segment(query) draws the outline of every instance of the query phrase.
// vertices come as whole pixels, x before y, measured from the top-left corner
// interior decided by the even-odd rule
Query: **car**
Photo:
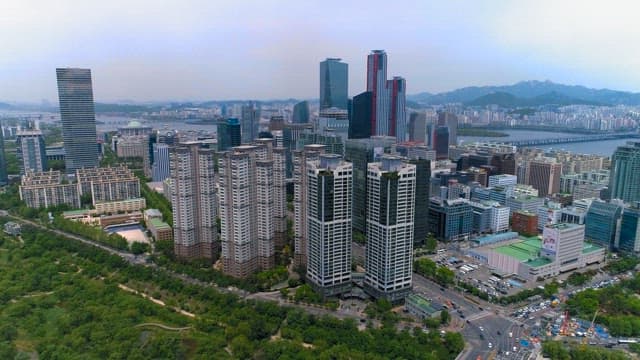
[[[479,328],[480,331],[484,331],[484,329],[481,325]]]
[[[445,291],[444,287],[440,287],[440,291],[444,292]]]
[[[501,331],[497,331],[497,335],[501,335]]]
[[[469,324],[470,324],[470,320],[466,320],[466,323]]]
[[[509,337],[512,338],[513,337],[513,333],[511,332],[509,332]]]
[[[482,306],[481,308],[479,305],[478,309],[481,311],[483,311],[484,310]]]
[[[465,315],[464,314],[460,314],[460,317],[463,319],[465,319]]]
[[[490,348],[490,350],[493,346],[491,342],[488,343],[488,348]]]

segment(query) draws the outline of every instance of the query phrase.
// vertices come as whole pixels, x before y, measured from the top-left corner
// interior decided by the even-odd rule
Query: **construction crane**
[[[565,311],[564,318],[561,326],[560,333],[561,335],[566,336],[570,333],[568,332],[569,328],[569,312],[567,311]]]

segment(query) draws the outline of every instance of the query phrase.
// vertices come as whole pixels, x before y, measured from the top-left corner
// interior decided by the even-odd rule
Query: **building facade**
[[[318,160],[307,162],[307,234],[308,249],[306,277],[315,289],[324,296],[334,296],[348,291],[351,286],[351,240],[352,236],[351,225],[352,164],[344,161],[340,155],[328,154],[321,154]]]
[[[25,174],[27,172],[39,172],[47,170],[47,165],[46,148],[42,131],[35,129],[33,130],[19,130],[16,135],[17,155],[21,163],[21,174]]]
[[[98,152],[94,105],[91,75],[90,69],[68,68],[58,68],[56,71],[62,129],[65,153],[65,165],[67,173],[72,173],[81,168],[89,168],[98,166]]]
[[[590,240],[608,249],[613,249],[617,247],[617,236],[622,213],[622,206],[618,204],[601,201],[593,201],[587,212],[585,219],[586,231],[586,237]]]
[[[412,286],[413,226],[415,207],[415,197],[416,169],[415,165],[402,162],[402,158],[390,155],[383,155],[380,162],[368,164],[367,181],[367,241],[365,263],[366,270],[364,284],[365,291],[375,298],[384,298],[392,302],[398,302],[403,300],[411,290]]]
[[[635,142],[628,142],[626,145],[618,147],[614,153],[611,160],[611,172],[609,188],[612,199],[620,199],[628,203],[640,201],[640,141]]]
[[[320,108],[322,109],[334,107],[340,109],[347,110],[348,106],[348,64],[341,62],[341,59],[337,58],[328,58],[324,61],[320,62]]]
[[[201,258],[215,260],[218,255],[218,247],[216,223],[217,206],[216,201],[214,150],[201,148],[199,143],[181,143],[170,149],[170,196],[173,210],[174,250],[177,257],[185,259]]]

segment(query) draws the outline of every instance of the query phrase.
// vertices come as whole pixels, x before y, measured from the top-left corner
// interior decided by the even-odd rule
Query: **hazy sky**
[[[350,95],[355,95],[365,88],[366,56],[371,49],[386,49],[389,58],[388,76],[399,75],[407,78],[408,93],[445,91],[465,86],[512,83],[522,80],[534,79],[634,91],[640,91],[640,5],[637,1],[539,0],[487,1],[315,0],[194,1],[80,0],[1,0],[0,5],[0,101],[57,101],[55,67],[87,67],[92,69],[95,100],[110,101],[120,99],[143,100],[310,98],[318,98],[318,63],[327,57],[340,57],[349,64]]]

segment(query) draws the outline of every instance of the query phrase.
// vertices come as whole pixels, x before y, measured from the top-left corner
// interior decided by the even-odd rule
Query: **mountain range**
[[[437,94],[433,94],[425,92],[407,96],[407,100],[426,105],[453,103],[461,103],[471,106],[481,106],[495,104],[506,107],[583,104],[590,105],[640,105],[640,93],[636,93],[604,89],[595,89],[577,85],[568,85],[560,84],[549,81],[523,81],[512,85],[496,86],[479,86],[467,87]]]

